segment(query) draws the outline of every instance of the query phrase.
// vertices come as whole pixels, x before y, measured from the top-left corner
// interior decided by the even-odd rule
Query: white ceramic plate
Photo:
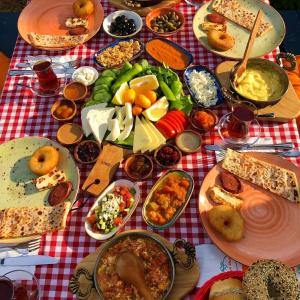
[[[135,210],[138,204],[140,197],[140,190],[138,186],[132,182],[128,180],[121,179],[116,181],[109,185],[97,199],[90,210],[87,216],[87,217],[91,215],[92,212],[98,204],[99,201],[108,193],[112,191],[115,187],[120,186],[127,186],[129,189],[134,188],[136,192],[134,196],[134,202],[131,208],[131,209],[123,220],[122,224],[121,224],[116,228],[110,232],[106,234],[99,233],[92,231],[92,229],[90,225],[86,220],[85,223],[85,229],[88,235],[95,239],[100,240],[105,240],[111,237],[119,231],[125,224],[128,221]]]

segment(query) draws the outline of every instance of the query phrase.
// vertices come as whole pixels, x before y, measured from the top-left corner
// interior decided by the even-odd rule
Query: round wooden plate
[[[256,39],[253,48],[249,57],[258,57],[270,53],[275,48],[280,45],[284,38],[286,30],[284,21],[277,11],[269,5],[260,0],[237,0],[243,7],[256,14],[260,8],[263,12],[263,20],[268,23],[272,24],[273,28],[262,36]],[[208,50],[218,55],[229,58],[236,59],[242,59],[249,38],[250,32],[242,27],[228,20],[226,21],[227,28],[227,32],[235,38],[235,44],[233,48],[226,51],[218,51],[214,49],[208,44],[206,31],[201,30],[200,25],[207,20],[206,18],[207,14],[212,13],[211,5],[212,1],[200,7],[196,13],[193,20],[193,31],[200,44]]]
[[[216,231],[209,224],[206,212],[214,205],[207,197],[207,189],[216,183],[220,184],[218,176],[222,168],[219,164],[212,168],[205,178],[200,189],[199,200],[199,209],[203,225],[213,242],[225,253],[234,259],[248,266],[259,259],[276,259],[290,266],[294,266],[300,263],[300,208],[299,204],[293,203],[252,184],[242,180],[243,189],[239,196],[245,200],[240,211],[245,221],[244,237],[239,242],[228,242]],[[278,156],[261,153],[251,153],[252,156],[295,172],[297,176],[299,185],[300,179],[300,169],[290,162]]]
[[[68,34],[68,30],[65,26],[65,22],[66,18],[74,16],[72,6],[75,0],[32,0],[23,10],[20,15],[18,21],[18,30],[20,35],[25,41],[33,46],[28,36],[29,32],[33,32],[41,34],[64,35]],[[104,16],[103,8],[100,1],[94,1],[95,10],[93,14],[88,17],[88,35],[85,42],[92,38],[99,30],[102,24]],[[72,47],[62,47],[60,48],[43,48],[41,49],[54,51],[61,50],[65,50]]]
[[[23,137],[6,142],[0,145],[0,176],[1,180],[0,189],[0,209],[15,207],[33,207],[49,205],[47,201],[50,190],[37,191],[33,183],[31,183],[32,179],[39,177],[32,173],[28,167],[28,161],[33,152],[40,147],[50,145],[60,150],[60,156],[58,168],[64,171],[68,180],[72,181],[73,189],[68,199],[73,203],[76,199],[79,187],[80,176],[79,175],[79,171],[70,152],[65,148],[59,144],[44,137]],[[8,239],[0,239],[0,244],[16,244],[34,239],[36,236]]]

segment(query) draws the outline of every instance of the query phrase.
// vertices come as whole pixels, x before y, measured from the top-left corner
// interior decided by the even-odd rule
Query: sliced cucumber
[[[108,69],[106,70],[104,70],[101,75],[101,77],[111,77],[116,78],[116,75],[112,70]]]
[[[109,91],[110,87],[108,85],[104,84],[98,84],[100,85],[95,85],[94,90],[94,92],[100,90],[104,90]]]
[[[112,97],[113,96],[109,93],[101,93],[93,95],[93,100],[104,102],[108,102],[111,101]]]
[[[116,78],[109,76],[102,76],[96,80],[95,85],[105,84],[106,85],[110,86],[114,80]]]

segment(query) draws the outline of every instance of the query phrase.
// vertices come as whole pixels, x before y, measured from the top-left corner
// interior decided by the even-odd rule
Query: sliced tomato
[[[174,128],[170,125],[168,124],[170,123],[165,122],[163,118],[156,122],[155,124],[156,128],[168,139],[176,136],[176,132]]]
[[[166,114],[165,120],[169,121],[175,128],[176,126],[177,132],[178,133],[179,133],[183,131],[185,129],[183,123],[174,115],[168,114],[167,116]]]
[[[119,211],[122,212],[124,211],[125,207],[125,202],[121,202],[119,205]]]
[[[87,217],[87,222],[92,225],[96,222],[97,218],[96,220],[96,214],[93,214]]]
[[[119,226],[122,222],[122,217],[118,217],[114,219],[114,225]]]
[[[189,122],[187,117],[185,113],[181,111],[175,110],[174,111],[170,111],[168,114],[176,116],[176,118],[178,118],[182,123],[185,128],[187,127]]]

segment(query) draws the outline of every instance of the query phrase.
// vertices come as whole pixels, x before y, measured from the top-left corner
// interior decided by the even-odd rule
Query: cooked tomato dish
[[[183,176],[178,173],[172,173],[166,177],[158,187],[153,193],[151,198],[146,208],[147,217],[149,218],[151,222],[162,225],[168,223],[172,218],[178,209],[183,205],[186,200],[186,197],[190,184],[189,180]]]
[[[142,259],[144,266],[145,281],[147,286],[150,290],[154,300],[159,300],[163,298],[170,284],[170,274],[171,270],[168,256],[156,242],[148,238],[134,238],[126,237],[115,244],[104,253],[97,272],[97,281],[106,300],[115,300],[119,299],[126,300],[135,300],[144,299],[139,294],[134,286],[121,280],[116,271],[115,267],[117,256],[120,253],[126,251],[130,252],[138,256]]]

